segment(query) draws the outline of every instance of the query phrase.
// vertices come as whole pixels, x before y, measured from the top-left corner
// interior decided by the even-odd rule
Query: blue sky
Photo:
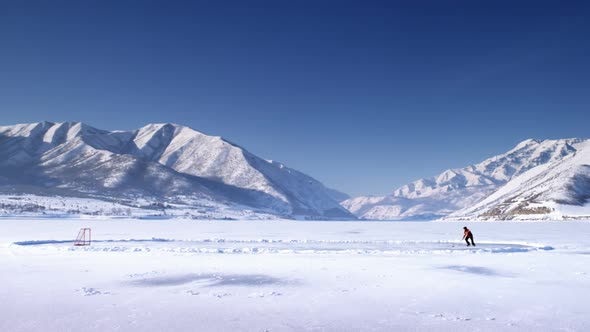
[[[174,122],[232,140],[264,158],[278,160],[318,178],[326,184],[353,195],[389,193],[397,187],[418,178],[434,175],[448,168],[465,166],[505,151],[526,138],[588,137],[590,118],[590,5],[583,1],[205,1],[122,1],[12,1],[0,2],[0,123],[5,124],[43,121],[83,121],[102,129],[133,129],[152,122]]]

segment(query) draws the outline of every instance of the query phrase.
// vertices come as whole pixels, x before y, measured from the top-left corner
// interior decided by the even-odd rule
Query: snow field
[[[471,331],[586,331],[590,326],[585,300],[590,293],[590,222],[509,223],[395,223],[267,221],[123,220],[36,220],[0,219],[0,331],[166,331],[456,331],[460,329]],[[89,247],[73,247],[71,241],[81,227],[92,227],[95,243]],[[460,241],[464,224],[473,230],[478,248],[466,248]]]

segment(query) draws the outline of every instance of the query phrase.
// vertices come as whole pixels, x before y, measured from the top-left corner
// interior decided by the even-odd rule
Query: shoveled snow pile
[[[504,154],[490,158],[478,164],[459,169],[448,170],[435,177],[418,180],[395,190],[391,195],[380,197],[358,197],[347,200],[340,204],[357,216],[366,219],[388,220],[405,219],[434,219],[446,216],[458,210],[472,206],[483,200],[495,191],[520,175],[540,165],[548,165],[555,162],[560,162],[576,153],[577,149],[583,147],[587,140],[577,139],[570,139],[538,141],[530,139],[519,143],[516,147]]]
[[[43,196],[82,197],[90,195],[95,199],[128,201],[137,198],[148,199],[156,203],[176,203],[190,205],[192,200],[209,200],[225,206],[246,206],[261,212],[293,217],[300,216],[316,218],[355,218],[335,201],[342,198],[342,194],[327,188],[318,181],[280,163],[263,160],[237,145],[218,137],[206,135],[187,127],[171,124],[152,124],[134,131],[107,131],[96,129],[82,123],[57,123],[43,122],[0,127],[0,192],[11,194],[30,194]],[[188,202],[182,197],[189,197]]]

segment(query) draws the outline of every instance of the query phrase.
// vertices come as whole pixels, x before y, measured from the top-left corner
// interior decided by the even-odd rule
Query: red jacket
[[[469,229],[465,229],[467,230],[464,230],[464,238],[469,238],[473,237],[473,235]]]

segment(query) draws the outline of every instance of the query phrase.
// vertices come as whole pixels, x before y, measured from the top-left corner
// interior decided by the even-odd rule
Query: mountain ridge
[[[385,196],[365,196],[350,198],[344,194],[326,187],[316,179],[276,161],[262,159],[241,146],[218,136],[208,135],[188,127],[172,123],[153,123],[131,131],[110,131],[98,129],[81,122],[42,122],[0,127],[0,193],[16,193],[29,194],[53,192],[108,201],[118,201],[133,205],[134,200],[150,200],[156,206],[182,205],[185,211],[215,209],[239,216],[241,211],[292,218],[331,219],[352,219],[356,217],[371,220],[466,220],[555,219],[578,218],[590,213],[587,208],[590,193],[590,139],[578,138],[545,140],[529,139],[522,141],[507,152],[488,158],[479,163],[460,168],[448,169],[437,175],[417,180],[397,188]]]
[[[550,219],[556,220],[590,218],[590,140],[577,142],[575,152],[566,156],[561,160],[537,166],[522,174],[476,204],[454,212],[445,218],[445,220],[462,220],[467,219],[490,220]]]
[[[286,216],[303,216],[323,218],[354,218],[332,198],[333,192],[315,179],[277,163],[270,163],[256,156],[245,149],[218,136],[209,136],[188,127],[170,123],[150,124],[133,131],[110,131],[100,130],[80,122],[66,122],[56,123],[44,122],[0,127],[0,157],[0,169],[7,174],[25,173],[19,178],[29,184],[66,187],[82,191],[105,190],[110,189],[155,196],[187,194],[199,195],[229,203],[244,204]],[[11,182],[5,179],[4,184]]]
[[[460,168],[446,170],[438,175],[427,178],[420,179],[396,189],[390,195],[368,197],[362,196],[343,201],[342,205],[357,216],[364,219],[393,220],[422,219],[435,219],[442,218],[464,208],[480,201],[520,175],[537,166],[558,161],[571,154],[576,152],[574,146],[586,141],[585,139],[572,138],[568,139],[546,140],[526,139],[507,152],[487,159],[479,163]]]

